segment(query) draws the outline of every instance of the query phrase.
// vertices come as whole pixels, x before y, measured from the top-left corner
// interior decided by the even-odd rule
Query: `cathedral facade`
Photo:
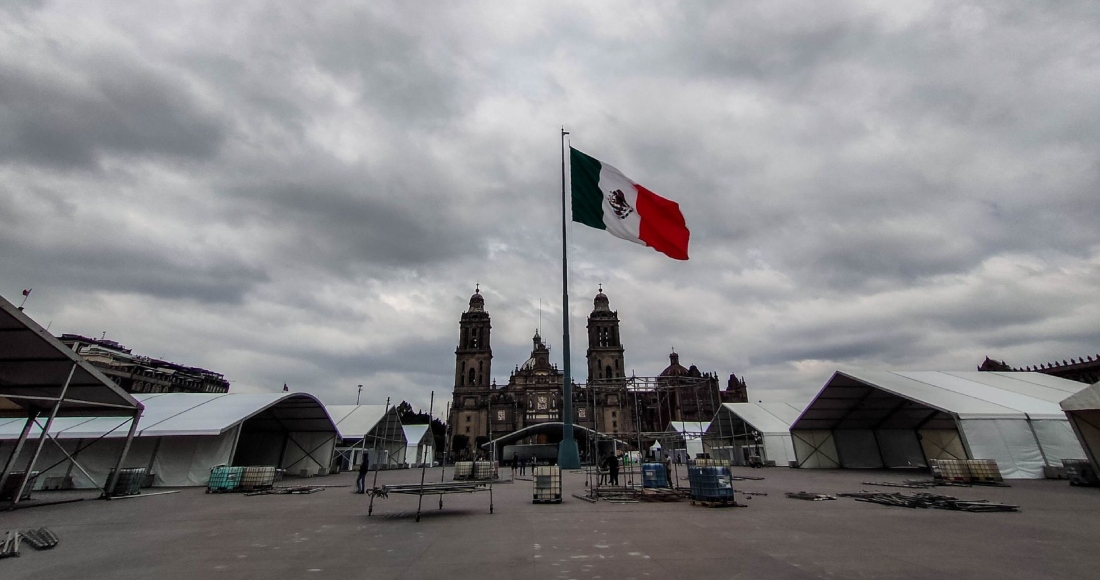
[[[641,433],[663,431],[670,421],[710,421],[722,402],[747,402],[744,380],[731,376],[726,391],[720,391],[717,375],[681,366],[675,351],[670,356],[670,364],[657,378],[627,377],[617,311],[611,311],[608,298],[600,289],[594,300],[587,324],[588,347],[586,352],[588,381],[582,385],[572,382],[574,424],[627,440]],[[467,311],[460,316],[454,390],[448,422],[451,435],[451,448],[457,457],[470,456],[484,443],[533,425],[561,421],[564,373],[550,362],[550,351],[537,330],[533,337],[530,358],[511,370],[507,384],[499,388],[491,378],[492,351],[490,338],[491,320],[479,290],[475,290]]]

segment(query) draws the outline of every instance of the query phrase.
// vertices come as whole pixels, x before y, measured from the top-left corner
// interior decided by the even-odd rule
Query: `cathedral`
[[[695,366],[683,367],[676,352],[670,353],[670,365],[657,377],[627,377],[617,311],[611,311],[608,298],[601,288],[595,297],[587,325],[588,348],[586,354],[589,380],[584,385],[572,384],[573,424],[628,440],[644,433],[663,431],[671,421],[710,421],[721,403],[747,401],[745,381],[731,374],[727,388],[721,391],[717,374],[700,372]],[[457,457],[470,456],[484,443],[541,423],[561,422],[564,373],[550,362],[550,351],[537,330],[533,337],[530,358],[512,369],[506,386],[499,387],[491,377],[491,319],[477,288],[460,320],[453,397],[448,423],[451,430],[451,448]],[[544,444],[546,435],[539,435],[536,442]]]

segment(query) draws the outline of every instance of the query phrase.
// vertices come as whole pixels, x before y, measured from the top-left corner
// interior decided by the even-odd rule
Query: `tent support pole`
[[[146,471],[147,474],[152,474],[155,460],[164,437],[158,437],[155,443]]]
[[[36,448],[25,470],[25,477],[12,499],[11,507],[13,508],[18,504],[25,489],[30,479],[31,473],[44,445],[48,433],[64,399],[78,364],[74,361],[67,378],[55,403],[40,437],[39,437]]]
[[[3,489],[4,484],[8,478],[11,468],[15,465],[27,439],[32,425],[35,424],[38,412],[32,409],[29,414],[16,445],[11,454],[5,463],[3,470],[0,474],[0,489]]]
[[[72,467],[74,466],[82,472],[97,488],[103,491],[103,488],[98,486],[91,474],[80,465],[75,459],[75,453],[71,455],[65,449],[60,441],[55,437],[47,433],[46,436],[50,441],[54,443],[61,452],[69,461],[68,473],[71,473]],[[41,471],[48,472],[53,466]],[[54,464],[54,466],[58,465],[60,462]]]
[[[975,459],[964,430],[961,423],[961,419],[956,415],[952,418],[954,418],[956,429],[965,452],[967,459]]]
[[[114,494],[120,472],[121,467],[129,452],[137,427],[141,413],[141,408],[134,412],[124,446],[118,458],[114,469],[110,476],[106,485],[104,488],[103,499],[108,499]]]
[[[1051,465],[1036,432],[1032,421],[1029,414],[1025,414],[1026,421],[1039,450],[1045,467],[1049,467]]]

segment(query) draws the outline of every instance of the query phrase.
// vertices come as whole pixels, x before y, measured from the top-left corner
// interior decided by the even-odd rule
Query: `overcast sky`
[[[554,361],[562,362],[560,127],[571,131],[572,145],[680,204],[691,232],[690,260],[684,263],[576,223],[569,228],[572,364],[584,380],[585,320],[600,282],[620,316],[627,367],[642,376],[660,373],[672,348],[705,372],[746,377],[753,400],[806,402],[836,369],[973,370],[987,355],[1020,366],[1100,353],[1100,5],[1094,1],[948,2],[446,2],[432,8],[400,2],[62,2],[19,0],[0,3],[0,294],[18,305],[23,288],[34,288],[25,312],[53,332],[108,337],[143,354],[224,373],[235,392],[308,391],[331,404],[351,404],[361,383],[364,403],[407,400],[424,409],[434,388],[438,413],[453,387],[458,320],[478,282],[493,319],[493,375],[500,386],[527,357],[539,318]]]

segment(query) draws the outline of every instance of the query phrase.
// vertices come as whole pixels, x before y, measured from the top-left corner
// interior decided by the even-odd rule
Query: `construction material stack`
[[[1066,475],[1072,486],[1100,486],[1100,479],[1087,459],[1062,459]]]
[[[235,467],[220,465],[212,468],[208,486],[207,493],[235,491],[239,487],[242,475],[244,471],[245,467]]]
[[[276,475],[276,470],[274,466],[249,466],[243,468],[238,488],[242,491],[255,491],[269,489],[273,487]]]
[[[697,502],[707,505],[734,505],[734,492],[729,473],[728,468],[715,466],[689,466],[688,471],[691,497],[693,505]]]
[[[642,465],[643,487],[647,489],[661,488],[665,488],[669,487],[668,482],[668,475],[666,472],[664,464],[660,463],[645,463]]]
[[[139,467],[137,468],[124,468],[119,471],[112,495],[114,497],[136,495],[140,493],[140,489],[144,482],[146,471],[146,467]],[[111,468],[111,475],[115,470]],[[111,479],[109,475],[108,481]]]
[[[562,503],[562,482],[560,468],[556,466],[537,466],[532,469],[534,483],[533,498],[533,503]]]

